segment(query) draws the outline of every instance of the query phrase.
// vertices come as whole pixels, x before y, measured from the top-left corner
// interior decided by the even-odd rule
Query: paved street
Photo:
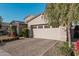
[[[0,46],[0,50],[1,49],[8,53],[8,55],[17,56],[39,56],[44,54],[50,47],[54,46],[54,45],[58,42],[54,40],[40,39],[32,39],[28,38],[30,39],[25,39],[19,40],[8,42],[4,45],[2,46]],[[1,51],[0,53],[1,55]],[[5,55],[5,54],[4,53],[4,55]],[[7,55],[7,54],[6,53],[6,55]]]

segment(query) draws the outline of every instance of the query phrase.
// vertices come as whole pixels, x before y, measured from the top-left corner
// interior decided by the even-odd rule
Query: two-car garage
[[[52,26],[42,25],[37,25],[37,26],[33,28],[33,38],[37,38],[50,39],[63,41],[66,41],[66,32],[65,28],[52,28]]]
[[[43,16],[43,14],[39,14],[41,15],[38,15],[29,20],[30,21],[26,21],[26,24],[28,24],[28,28],[30,31],[29,36],[35,38],[49,39],[55,40],[66,41],[67,35],[66,36],[66,31],[65,27],[53,28],[52,26],[48,26],[47,23],[49,22],[45,21],[45,20]],[[27,18],[25,19],[27,20]]]

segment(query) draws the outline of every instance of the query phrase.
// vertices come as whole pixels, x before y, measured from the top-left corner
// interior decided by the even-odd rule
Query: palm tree
[[[52,4],[47,4],[46,8],[45,9],[44,16],[45,18],[48,22],[48,24],[53,26],[54,27],[59,27],[61,25],[65,25],[67,28],[68,33],[68,37],[69,47],[71,47],[71,43],[70,32],[70,25],[72,22],[72,21],[76,20],[74,21],[78,21],[79,19],[79,4],[71,3],[50,3]]]

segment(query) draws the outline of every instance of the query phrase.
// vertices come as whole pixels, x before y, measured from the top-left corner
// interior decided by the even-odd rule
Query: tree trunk
[[[68,43],[70,49],[71,47],[71,40],[70,29],[70,25],[68,25],[67,29],[68,33],[67,31],[68,35]]]

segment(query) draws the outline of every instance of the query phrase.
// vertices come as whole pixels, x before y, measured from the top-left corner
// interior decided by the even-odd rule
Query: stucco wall
[[[53,39],[54,40],[66,41],[66,36],[67,36],[66,33],[65,29],[61,27],[58,28],[42,28],[42,29],[33,29],[33,36],[34,36],[34,38],[44,38],[44,39]],[[43,15],[41,15],[37,17],[30,21],[30,22],[28,22],[28,27],[30,29],[31,27],[30,27],[31,25],[37,25],[37,24],[47,24],[47,22],[44,20]],[[31,32],[30,33],[31,33]],[[31,35],[31,34],[30,35]]]
[[[27,20],[28,21],[34,17],[35,16],[29,15],[31,16],[27,16],[24,20],[25,24],[27,24]]]
[[[43,15],[41,15],[37,17],[29,22],[28,23],[28,28],[30,28],[30,25],[34,25],[41,24],[46,24],[47,23],[44,18]]]

